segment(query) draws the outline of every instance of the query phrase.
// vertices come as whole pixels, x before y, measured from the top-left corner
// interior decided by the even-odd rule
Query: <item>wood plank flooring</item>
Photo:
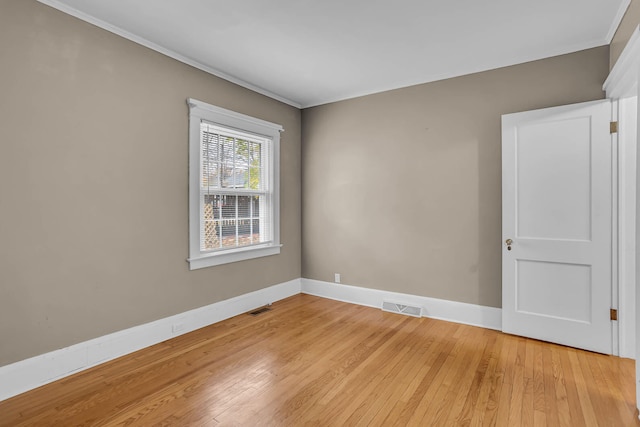
[[[350,425],[399,426],[640,426],[635,409],[634,362],[508,335],[499,332],[425,318],[418,319],[307,295],[298,295],[274,304],[272,310],[255,317],[242,315],[159,344],[0,403],[0,426],[298,426],[303,425],[336,426]]]

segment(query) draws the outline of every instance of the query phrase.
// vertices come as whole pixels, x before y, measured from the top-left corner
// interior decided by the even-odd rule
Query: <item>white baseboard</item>
[[[0,401],[116,358],[169,339],[212,324],[265,305],[301,293],[301,278],[290,281],[182,313],[155,321],[110,334],[8,365],[0,367]]]
[[[303,278],[301,284],[303,293],[366,306],[380,308],[384,300],[402,304],[418,306],[422,307],[424,317],[432,318],[497,330],[502,330],[501,308],[497,308],[464,303],[413,295],[333,283]]]

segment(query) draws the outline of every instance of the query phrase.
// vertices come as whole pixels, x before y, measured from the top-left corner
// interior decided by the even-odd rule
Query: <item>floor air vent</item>
[[[262,307],[248,313],[251,314],[249,315],[256,316],[269,311],[272,309],[268,307]]]
[[[420,307],[400,304],[384,301],[383,300],[382,309],[384,311],[396,313],[403,314],[416,317],[422,317],[421,314],[422,308]]]

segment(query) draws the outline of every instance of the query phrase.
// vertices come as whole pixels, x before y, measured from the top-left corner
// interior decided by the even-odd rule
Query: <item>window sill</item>
[[[252,247],[242,248],[226,251],[223,253],[206,254],[201,256],[187,259],[190,270],[194,270],[214,266],[268,256],[280,254],[281,243],[280,245],[272,245],[264,247]]]

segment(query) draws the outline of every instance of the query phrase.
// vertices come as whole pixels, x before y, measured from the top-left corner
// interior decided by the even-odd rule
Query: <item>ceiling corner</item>
[[[606,44],[610,44],[630,4],[631,0],[623,0],[612,22],[608,32],[604,40]]]

